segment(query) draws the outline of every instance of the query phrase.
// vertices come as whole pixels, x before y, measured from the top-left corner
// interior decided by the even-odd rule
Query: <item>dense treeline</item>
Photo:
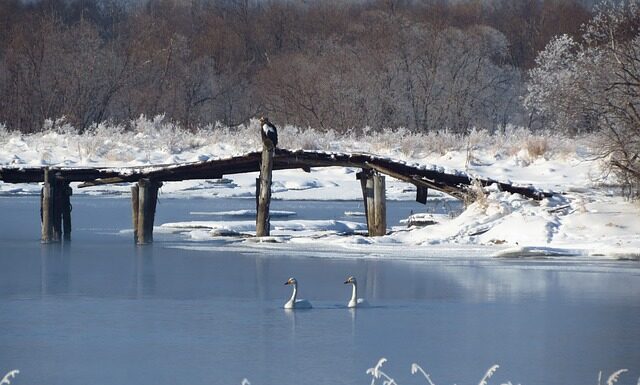
[[[341,131],[369,126],[373,128],[400,127],[423,131],[446,129],[462,133],[475,126],[492,129],[511,123],[530,125],[541,122],[536,114],[522,105],[528,71],[536,65],[536,56],[555,35],[565,34],[580,39],[580,25],[591,18],[591,11],[578,0],[409,1],[405,0],[340,1],[251,0],[152,0],[130,4],[117,0],[42,0],[38,1],[2,0],[0,4],[0,121],[10,129],[28,132],[42,129],[44,120],[63,116],[81,131],[100,121],[128,122],[143,114],[150,116],[161,114],[187,127],[217,122],[233,126],[265,112],[276,122]]]

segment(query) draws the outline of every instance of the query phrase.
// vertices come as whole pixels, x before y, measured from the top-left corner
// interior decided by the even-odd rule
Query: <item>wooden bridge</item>
[[[324,167],[348,167],[361,169],[356,175],[361,184],[369,236],[384,235],[386,231],[385,175],[413,184],[417,187],[416,201],[426,203],[428,189],[438,190],[459,199],[470,197],[470,187],[475,179],[483,186],[495,184],[500,190],[520,194],[529,198],[539,200],[552,195],[529,186],[518,186],[489,179],[475,178],[460,172],[445,172],[444,170],[363,153],[340,153],[266,148],[261,152],[253,152],[238,156],[188,163],[139,167],[103,168],[36,167],[32,168],[0,167],[0,180],[6,183],[44,183],[41,195],[42,242],[56,242],[70,239],[71,227],[71,182],[80,182],[79,188],[108,184],[129,182],[135,183],[132,187],[132,207],[135,243],[142,244],[153,242],[153,225],[156,207],[158,190],[164,182],[200,179],[217,179],[227,175],[260,171],[260,176],[256,181],[257,216],[256,223],[257,236],[269,235],[269,208],[271,185],[271,170],[299,169],[310,172],[311,168]]]

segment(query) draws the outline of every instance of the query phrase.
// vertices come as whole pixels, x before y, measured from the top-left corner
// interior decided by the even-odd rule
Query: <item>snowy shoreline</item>
[[[493,185],[486,189],[486,196],[460,212],[450,212],[451,216],[440,216],[427,226],[392,228],[387,236],[371,238],[361,236],[363,219],[354,214],[354,221],[299,221],[292,212],[274,219],[275,242],[300,244],[305,243],[317,247],[327,243],[357,248],[372,245],[418,246],[423,245],[478,245],[493,250],[492,255],[504,258],[553,258],[557,256],[640,260],[640,205],[618,196],[614,181],[604,178],[585,141],[551,136],[534,138],[536,142],[546,141],[546,151],[534,154],[526,147],[534,134],[515,129],[502,135],[476,131],[466,138],[415,134],[407,140],[397,132],[370,134],[379,136],[338,138],[333,134],[309,133],[287,126],[282,128],[283,147],[304,148],[313,137],[314,147],[337,151],[360,151],[427,166],[455,170],[496,180],[529,185],[559,194],[538,202],[520,196],[499,191]],[[69,129],[26,135],[4,132],[0,136],[0,165],[12,167],[56,166],[73,167],[135,167],[200,161],[254,150],[257,145],[254,123],[234,131],[227,130],[187,133],[158,121],[140,121],[137,132],[113,132],[106,126],[90,134],[78,135]],[[273,172],[272,199],[277,200],[322,200],[361,201],[362,195],[355,169],[339,167],[313,168],[309,174],[299,170],[279,170]],[[256,172],[216,179],[164,183],[159,197],[182,199],[231,198],[254,199]],[[252,233],[255,229],[250,213],[230,213],[218,221],[190,221],[179,223],[159,223],[156,231],[180,231],[188,239],[197,241]],[[74,183],[74,195],[125,196],[130,193],[130,183],[77,189]],[[387,200],[415,200],[415,186],[387,177]],[[0,182],[0,197],[31,196],[39,194],[39,184],[11,184]],[[454,199],[441,193],[429,191],[429,206],[449,205]],[[242,237],[242,243],[254,242]],[[199,228],[186,230],[197,223]]]

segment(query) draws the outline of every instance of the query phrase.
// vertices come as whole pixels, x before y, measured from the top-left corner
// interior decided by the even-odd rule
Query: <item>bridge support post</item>
[[[41,243],[48,243],[52,242],[53,230],[53,196],[52,176],[48,167],[44,169],[44,184],[41,190],[41,206],[40,210],[41,220]]]
[[[385,177],[370,170],[362,170],[357,176],[361,183],[363,195],[366,218],[369,236],[382,236],[386,234],[386,202]]]
[[[370,230],[370,235],[377,236],[384,236],[386,233],[386,189],[385,176],[376,173],[373,175],[374,205],[374,212],[373,235]]]
[[[62,225],[63,233],[63,237],[64,241],[70,241],[71,237],[71,215],[72,207],[71,203],[70,198],[73,193],[70,183],[66,181],[62,181],[60,184],[61,206]]]
[[[44,168],[44,185],[41,191],[41,207],[40,211],[41,217],[41,243],[48,243],[59,242],[62,240],[70,240],[71,228],[71,208],[70,197],[72,193],[69,182],[65,181],[59,172],[55,174],[48,168]]]
[[[258,206],[256,220],[256,236],[266,236],[270,235],[270,225],[269,210],[271,194],[272,173],[272,169],[274,152],[274,148],[270,148],[265,145],[263,149],[260,171],[260,181],[258,191]]]
[[[50,182],[52,187],[52,191],[51,195],[52,199],[50,201],[50,208],[52,215],[52,224],[51,222],[52,229],[51,242],[60,242],[62,233],[62,214],[61,207],[62,203],[61,194],[61,177],[60,173],[56,173],[53,178]],[[48,176],[51,178],[51,175]]]
[[[418,185],[417,187],[416,185],[417,190],[416,197],[416,202],[420,203],[425,204],[427,203],[428,195],[428,189],[427,187]]]
[[[132,204],[134,235],[134,241],[139,245],[149,244],[153,242],[153,230],[157,201],[158,190],[162,185],[162,183],[147,179],[142,179],[138,181],[137,185],[132,187]]]
[[[261,180],[260,178],[256,178],[255,183],[256,183],[255,192],[255,196],[256,214],[259,210],[259,205],[260,187]]]
[[[65,181],[60,172],[56,173],[52,184],[53,190],[53,202],[52,213],[53,217],[52,224],[53,224],[52,241],[57,242],[63,240],[70,240],[71,228],[71,207],[70,198],[72,191],[69,185],[69,182]]]
[[[139,196],[139,187],[138,182],[131,187],[132,216],[133,227],[134,239],[134,243],[138,244],[138,230]]]

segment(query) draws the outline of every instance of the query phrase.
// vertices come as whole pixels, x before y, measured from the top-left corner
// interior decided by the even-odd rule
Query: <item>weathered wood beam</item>
[[[53,226],[52,199],[53,201],[52,195],[53,191],[51,180],[50,170],[47,168],[43,168],[44,178],[44,184],[41,190],[41,243],[47,243],[52,242]]]
[[[414,185],[425,188],[430,188],[447,193],[447,194],[462,200],[466,195],[466,189],[461,187],[443,184],[436,181],[426,179],[426,178],[416,175],[404,175],[385,167],[375,164],[368,164],[371,168],[379,172]]]
[[[72,224],[71,215],[72,209],[71,198],[73,191],[68,181],[63,181],[61,184],[61,210],[63,230],[63,239],[68,242],[71,238]]]
[[[472,183],[471,177],[465,174],[451,173],[414,166],[369,154],[359,153],[346,154],[342,153],[330,153],[296,150],[274,149],[272,170],[301,168],[306,171],[313,167],[349,167],[375,170],[406,182],[444,192],[460,199],[464,197],[467,189]],[[262,152],[252,152],[243,155],[229,158],[175,165],[160,165],[145,167],[135,167],[115,169],[104,168],[100,169],[58,169],[64,179],[71,182],[84,182],[81,187],[127,182],[134,182],[144,178],[160,181],[176,181],[194,179],[217,179],[227,175],[260,171]],[[44,177],[43,168],[0,168],[0,179],[9,183],[42,182]],[[519,194],[537,200],[552,196],[552,193],[542,192],[530,187],[518,186],[489,179],[479,178],[480,183],[485,186],[495,183],[501,190]]]
[[[62,214],[63,196],[64,190],[63,185],[64,181],[61,176],[59,172],[56,172],[54,176],[52,186],[53,186],[52,203],[52,241],[57,242],[61,241],[62,237]]]
[[[370,229],[369,234],[375,236],[382,236],[386,235],[386,191],[385,177],[377,173],[373,175],[373,204],[374,208],[373,213],[374,214],[373,229]]]
[[[260,177],[258,203],[258,207],[256,219],[256,236],[260,237],[270,235],[270,225],[269,210],[271,195],[272,172],[273,164],[274,148],[265,145],[262,154],[262,158],[260,170]]]
[[[385,181],[385,177],[368,169],[364,169],[356,174],[356,178],[360,180],[363,196],[364,206],[368,232],[368,236],[382,236],[386,234],[386,204]]]
[[[0,168],[0,180],[9,183],[40,183],[44,182],[44,168]],[[116,177],[120,175],[120,171],[104,169],[83,169],[49,168],[60,173],[65,180],[71,182],[80,182],[102,178],[112,177]]]
[[[139,209],[139,186],[136,182],[131,188],[132,215],[133,228],[134,238],[134,243],[138,244],[138,231]]]
[[[363,203],[364,209],[368,232],[369,235],[372,235],[372,230],[373,226],[374,216],[373,209],[374,211],[373,198],[373,188],[372,171],[368,169],[363,169],[362,171],[356,174],[356,178],[360,180],[363,197]]]
[[[78,185],[79,188],[82,188],[102,185],[113,184],[128,182],[122,177],[112,177],[110,178],[102,178],[90,181],[87,181]]]
[[[260,187],[260,178],[256,178],[255,181],[256,181],[255,192],[255,198],[256,212],[256,216],[259,209],[259,205]]]
[[[138,183],[138,207],[137,226],[133,233],[136,237],[136,243],[140,245],[148,244],[153,242],[153,230],[157,201],[158,190],[162,185],[163,183],[147,179],[141,179]]]
[[[428,195],[428,188],[424,186],[420,185],[417,185],[416,188],[417,188],[416,197],[416,202],[420,203],[425,204],[427,203]]]

